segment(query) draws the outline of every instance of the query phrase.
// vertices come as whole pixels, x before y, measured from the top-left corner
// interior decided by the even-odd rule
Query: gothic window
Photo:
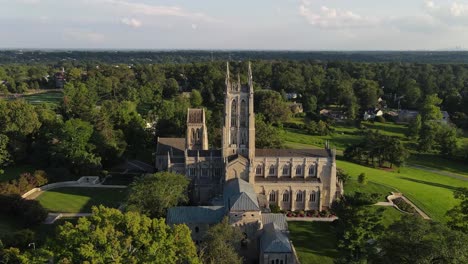
[[[231,103],[231,127],[237,127],[237,102],[235,98]]]
[[[192,144],[195,144],[196,143],[196,139],[197,135],[196,131],[193,127],[191,130],[191,140]]]
[[[241,113],[240,118],[242,128],[247,126],[247,108],[246,102],[247,101],[243,100],[241,102],[240,115]]]
[[[316,165],[314,164],[309,167],[309,171],[308,172],[309,176],[311,176],[315,177],[316,175]]]
[[[237,131],[235,130],[231,130],[231,144],[237,144]]]
[[[310,195],[310,202],[316,202],[316,193],[317,192],[313,191],[312,192]]]
[[[201,177],[204,178],[209,178],[209,169],[207,168],[202,168],[201,171]]]
[[[261,176],[263,173],[263,167],[260,163],[260,165],[257,165],[256,170],[256,174],[257,176]]]
[[[271,191],[269,195],[269,201],[271,202],[275,202],[276,200],[276,195],[275,191]]]
[[[196,168],[189,168],[189,176],[194,177],[196,176]]]
[[[240,145],[245,145],[246,143],[246,132],[244,131],[241,132]]]
[[[300,165],[299,164],[296,168],[296,176],[302,176],[302,166]]]
[[[273,165],[271,165],[269,169],[269,175],[274,175],[275,173],[275,166]]]
[[[298,202],[302,202],[303,200],[303,195],[302,191],[298,191],[296,195],[296,201]]]
[[[290,174],[290,168],[289,164],[287,164],[283,166],[282,175],[285,176],[289,176]]]
[[[286,190],[283,194],[283,202],[289,202],[289,192],[287,191]]]

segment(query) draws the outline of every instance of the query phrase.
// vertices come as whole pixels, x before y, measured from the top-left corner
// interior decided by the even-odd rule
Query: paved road
[[[452,178],[459,179],[464,181],[468,181],[468,176],[465,176],[458,174],[446,171],[444,171],[440,170],[425,166],[414,164],[410,164],[412,165],[407,165],[407,167],[423,170],[429,172],[438,174],[443,176],[447,176]]]

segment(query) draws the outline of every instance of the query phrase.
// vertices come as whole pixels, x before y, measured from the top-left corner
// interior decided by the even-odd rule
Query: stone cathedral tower
[[[237,80],[232,80],[230,76],[229,63],[227,63],[225,86],[225,114],[223,132],[222,152],[223,156],[230,164],[240,157],[242,158],[242,166],[238,165],[234,171],[226,170],[226,180],[230,178],[236,178],[241,177],[248,181],[249,169],[251,163],[255,157],[255,127],[254,104],[254,95],[252,75],[251,65],[249,61],[248,68],[248,84],[242,84],[240,80],[240,75],[237,76]],[[241,168],[243,165],[244,169]]]

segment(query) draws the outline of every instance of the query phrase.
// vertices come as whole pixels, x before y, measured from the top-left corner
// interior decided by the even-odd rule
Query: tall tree
[[[128,210],[133,211],[137,211],[152,217],[165,217],[168,208],[173,207],[179,204],[187,202],[188,200],[187,190],[189,183],[188,179],[184,175],[168,172],[160,172],[158,173],[145,175],[137,179],[131,184],[127,205]]]
[[[122,213],[118,210],[99,206],[92,209],[93,213],[90,217],[78,219],[78,223],[74,225],[68,222],[58,227],[56,236],[51,243],[51,248],[57,260],[61,263],[79,262],[96,263],[169,263],[180,264],[191,263],[195,264],[200,262],[197,256],[196,248],[190,236],[190,229],[184,225],[178,225],[171,227],[165,224],[164,219],[153,219],[135,212]]]
[[[423,122],[431,120],[439,120],[442,118],[442,114],[439,106],[442,102],[442,98],[441,100],[437,95],[438,94],[430,94],[432,95],[427,95],[422,104],[421,109],[421,114]]]
[[[460,188],[454,192],[454,198],[461,200],[460,204],[451,209],[446,213],[449,219],[447,223],[450,228],[454,230],[458,230],[468,234],[468,188]]]

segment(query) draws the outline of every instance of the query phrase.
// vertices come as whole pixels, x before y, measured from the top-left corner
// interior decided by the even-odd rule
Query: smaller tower
[[[204,109],[193,109],[189,108],[187,115],[187,121],[186,144],[186,148],[190,150],[208,150],[208,133],[207,128],[205,122],[205,113]]]

